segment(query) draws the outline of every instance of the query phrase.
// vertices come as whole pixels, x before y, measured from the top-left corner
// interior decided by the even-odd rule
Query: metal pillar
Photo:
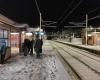
[[[41,31],[41,12],[40,15],[40,26],[39,30],[40,40],[41,38],[41,33],[40,35]]]
[[[87,33],[88,21],[88,15],[86,13],[86,46],[87,44]]]

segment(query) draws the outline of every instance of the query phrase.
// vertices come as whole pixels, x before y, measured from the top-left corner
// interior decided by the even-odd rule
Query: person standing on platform
[[[1,57],[0,60],[0,64],[4,64],[5,58],[7,48],[4,44],[3,46],[2,44],[0,52]]]
[[[41,37],[41,44],[40,53],[42,53],[42,51],[43,41]]]
[[[30,55],[33,55],[33,49],[34,43],[35,41],[33,37],[32,38],[30,42]]]
[[[36,53],[36,57],[39,58],[40,58],[40,56],[42,45],[43,44],[41,40],[40,38],[39,40],[39,35],[37,35],[36,38],[34,46],[34,49]]]
[[[23,48],[24,52],[24,56],[28,56],[27,55],[29,52],[29,48],[30,40],[29,39],[25,39],[24,42]]]

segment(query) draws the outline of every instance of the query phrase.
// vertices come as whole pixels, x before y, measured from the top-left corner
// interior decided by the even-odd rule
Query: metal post
[[[86,13],[86,46],[87,44],[87,33],[88,21],[88,15]]]
[[[40,40],[41,38],[41,33],[40,35],[41,31],[41,12],[40,15],[40,26],[39,30]]]

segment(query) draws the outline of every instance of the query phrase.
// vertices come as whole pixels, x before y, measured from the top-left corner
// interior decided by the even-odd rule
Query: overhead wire
[[[66,17],[57,25],[59,26],[69,15],[73,13],[73,11],[75,11],[80,5],[84,0],[80,0],[78,4],[66,15],[68,16],[64,16]]]
[[[45,24],[46,25],[51,25],[56,23],[58,22],[54,22]]]
[[[100,6],[92,10],[87,13],[88,15],[98,10],[99,8],[100,10]],[[86,16],[86,14],[81,17],[79,18],[82,18]]]
[[[100,15],[98,15],[94,17],[88,19],[88,21],[93,20],[99,18],[100,18]],[[82,22],[86,22],[86,20],[85,20]]]
[[[96,8],[87,13],[88,15],[98,10],[99,8],[100,10],[100,6]],[[88,19],[88,21],[94,20],[95,19],[100,18],[100,15],[96,15],[98,16],[95,16],[91,18]],[[84,22],[86,22],[86,20],[81,21]],[[80,18],[87,16],[85,15]]]
[[[61,20],[64,16],[67,11],[68,13],[69,8],[71,7],[75,0],[72,0],[70,4],[69,4],[67,8],[62,15],[58,20],[58,23],[60,19]]]
[[[40,12],[41,13],[38,5],[37,0],[34,0],[36,4],[37,9],[40,16]]]

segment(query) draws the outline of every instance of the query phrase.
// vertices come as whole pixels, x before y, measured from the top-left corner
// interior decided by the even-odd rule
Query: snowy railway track
[[[75,48],[71,47],[61,44],[58,46],[63,47],[63,51],[64,50],[74,57],[75,58],[82,62],[84,64],[89,67],[93,70],[99,74],[100,74],[100,58],[97,57],[90,54],[84,53],[86,52],[80,51],[78,48],[78,50]],[[79,58],[79,56],[80,56],[80,57]]]
[[[67,61],[67,62],[74,70],[77,74],[78,76],[79,74],[80,79],[83,80],[100,80],[100,61],[99,57],[94,56],[90,54],[87,54],[83,51],[78,50],[80,49],[73,48],[63,44],[55,42],[53,42],[53,46],[56,48],[59,53],[63,58],[63,59]]]

